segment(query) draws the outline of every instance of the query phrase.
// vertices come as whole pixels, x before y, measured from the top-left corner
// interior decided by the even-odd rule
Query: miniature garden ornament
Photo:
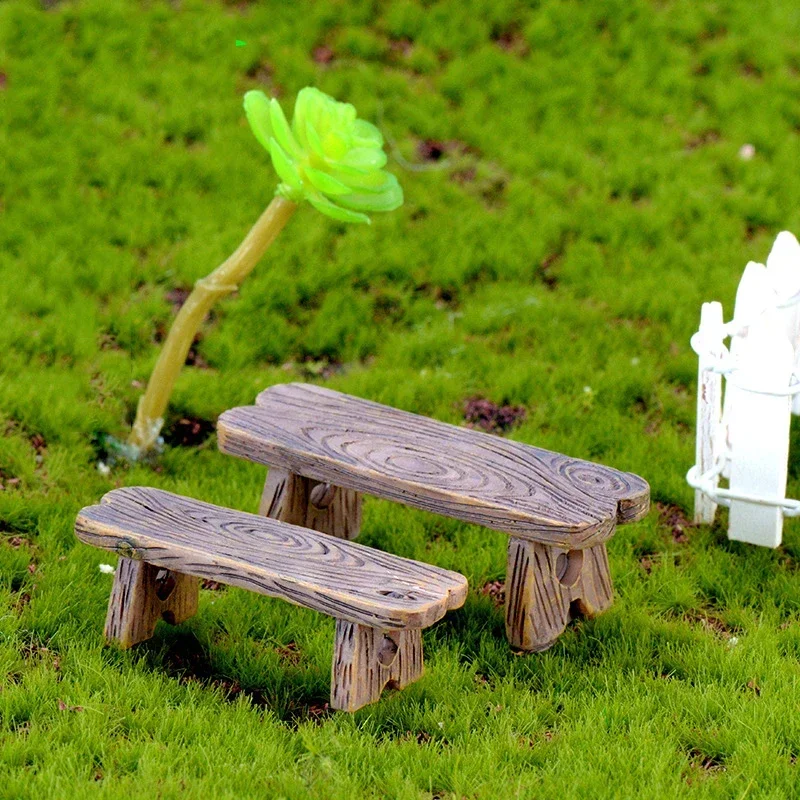
[[[718,303],[703,303],[700,329],[692,338],[692,346],[699,357],[697,419],[696,463],[686,477],[695,491],[695,521],[711,524],[718,505],[729,506],[728,538],[774,548],[781,543],[783,518],[800,515],[800,501],[786,498],[791,413],[800,414],[800,242],[786,230],[779,234],[765,264],[748,262],[737,291],[732,321],[723,324],[723,307]],[[724,340],[730,336],[730,348],[725,347]],[[730,484],[720,487],[720,481],[727,479]]]
[[[210,274],[198,281],[176,317],[138,407],[126,451],[134,459],[150,451],[157,443],[167,405],[176,380],[196,333],[207,313],[218,299],[235,291],[274,240],[302,201],[307,201],[320,212],[340,221],[370,223],[366,212],[395,210],[404,202],[402,190],[395,177],[383,169],[387,160],[380,131],[372,124],[358,118],[352,104],[339,102],[315,88],[307,87],[298,92],[291,126],[276,99],[268,99],[261,91],[249,91],[244,98],[245,112],[254,135],[270,154],[275,169],[281,180],[273,200],[233,254]]]

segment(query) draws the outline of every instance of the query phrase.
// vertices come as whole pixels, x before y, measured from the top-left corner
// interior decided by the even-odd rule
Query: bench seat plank
[[[219,448],[224,452],[348,489],[393,500],[553,546],[576,549],[594,546],[612,536],[617,522],[633,522],[648,513],[650,487],[638,476],[481,432],[466,429],[310,384],[281,384],[260,393],[256,405],[224,411],[218,422]]]
[[[81,541],[179,573],[207,578],[287,600],[328,614],[338,619],[383,629],[425,628],[444,616],[447,610],[463,605],[467,590],[467,580],[458,573],[406,559],[309,530],[256,515],[234,511],[153,488],[133,487],[110,491],[99,504],[82,509],[77,518],[75,531]]]

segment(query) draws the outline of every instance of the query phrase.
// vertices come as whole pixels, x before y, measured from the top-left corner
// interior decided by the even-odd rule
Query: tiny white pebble
[[[747,143],[742,145],[738,152],[739,157],[743,160],[748,161],[752,159],[755,155],[756,151],[754,145]]]
[[[99,567],[100,572],[104,574],[111,574],[111,575],[115,574],[115,569],[112,565],[106,564],[100,564]]]
[[[738,643],[738,637],[734,636],[733,636],[728,640],[728,646],[731,647],[735,647]]]
[[[97,469],[100,474],[104,476],[108,476],[111,471],[109,466],[105,462],[99,461],[97,464]]]
[[[444,723],[445,722],[442,721],[438,722],[438,727],[441,729],[445,728],[444,727]]]
[[[583,392],[587,394],[591,394],[593,392],[592,387],[591,387],[587,385],[583,387]]]

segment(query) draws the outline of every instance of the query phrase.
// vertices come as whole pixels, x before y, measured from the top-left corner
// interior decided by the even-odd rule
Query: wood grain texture
[[[330,704],[332,708],[351,712],[378,700],[384,688],[388,685],[400,689],[419,678],[423,672],[423,656],[421,630],[415,629],[389,631],[337,620],[332,668]]]
[[[458,573],[406,559],[323,534],[256,515],[231,510],[156,489],[133,487],[111,491],[99,505],[84,508],[77,517],[75,531],[81,541],[176,572],[203,577],[287,600],[348,621],[386,629],[425,628],[465,602],[467,580]]]
[[[146,562],[134,560],[123,556],[119,560],[109,603],[104,633],[107,641],[117,641],[122,648],[127,648],[152,637],[158,620],[163,619],[171,624],[179,624],[194,615],[198,609],[199,581],[195,577],[167,570]]]
[[[360,531],[362,501],[359,493],[290,473],[276,466],[269,470],[261,500],[259,514],[348,540],[356,539]]]
[[[551,647],[576,612],[589,617],[596,616],[612,603],[612,589],[605,543],[581,550],[570,551],[512,537],[509,542],[506,588],[506,632],[511,645],[521,650],[539,652]]]
[[[473,430],[461,428],[312,385],[288,384],[275,386],[260,394],[256,405],[233,409],[222,414],[217,425],[221,451],[309,478],[507,532],[519,537],[570,549],[590,547],[612,536],[617,521],[628,522],[641,518],[649,508],[649,486],[637,476]]]

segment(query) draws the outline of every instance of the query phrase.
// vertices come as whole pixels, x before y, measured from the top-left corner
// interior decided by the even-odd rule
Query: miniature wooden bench
[[[511,645],[522,650],[538,651],[550,648],[575,613],[593,617],[609,606],[613,597],[605,543],[613,534],[617,524],[641,519],[649,509],[649,485],[638,476],[484,433],[458,427],[312,385],[288,384],[273,386],[259,395],[255,405],[227,410],[217,421],[220,450],[270,467],[261,503],[261,514],[348,539],[358,536],[362,492],[508,533],[510,537],[506,589],[506,630]]]
[[[462,575],[271,519],[231,510],[148,487],[117,489],[105,495],[100,504],[82,509],[76,520],[75,533],[83,542],[120,554],[106,622],[105,636],[127,647],[151,637],[159,617],[177,625],[197,612],[199,576],[283,599],[336,617],[331,694],[331,707],[351,711],[377,700],[387,683],[400,688],[421,677],[423,666],[421,631],[464,603],[468,583]]]

